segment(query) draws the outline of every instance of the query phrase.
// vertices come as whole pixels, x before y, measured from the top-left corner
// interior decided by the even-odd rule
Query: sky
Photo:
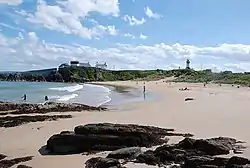
[[[0,0],[0,71],[22,71],[57,67],[62,63],[67,63],[72,60],[77,60],[81,62],[89,62],[94,66],[96,62],[102,63],[107,62],[109,69],[167,69],[184,68],[186,59],[191,59],[190,67],[198,70],[210,68],[214,71],[230,70],[236,72],[250,71],[250,0],[148,0]]]

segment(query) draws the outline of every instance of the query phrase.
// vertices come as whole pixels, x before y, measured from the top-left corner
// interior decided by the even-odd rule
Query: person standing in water
[[[144,101],[146,97],[145,93],[146,91],[145,81],[143,87],[143,91]]]
[[[27,99],[27,95],[25,94],[21,97],[25,102]]]
[[[45,101],[48,101],[48,96],[45,96]]]
[[[146,88],[145,83],[144,81],[143,89],[143,93],[147,92],[146,91]]]

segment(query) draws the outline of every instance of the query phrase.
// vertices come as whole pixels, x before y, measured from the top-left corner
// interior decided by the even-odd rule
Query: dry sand
[[[227,136],[236,138],[238,140],[247,141],[246,145],[250,146],[250,136],[247,131],[250,126],[250,113],[249,109],[250,101],[250,88],[237,88],[230,85],[222,85],[222,88],[215,84],[208,84],[205,89],[202,84],[175,83],[170,85],[162,81],[156,82],[146,82],[146,90],[159,94],[160,98],[155,101],[147,101],[120,106],[120,108],[106,112],[92,112],[72,113],[74,118],[57,121],[32,123],[12,128],[0,128],[0,152],[9,156],[17,157],[27,155],[32,155],[36,157],[25,164],[37,168],[82,168],[87,158],[92,156],[73,155],[69,156],[42,156],[39,152],[39,148],[46,144],[47,139],[53,134],[61,132],[63,130],[72,130],[76,126],[82,124],[101,122],[124,123],[131,123],[157,126],[176,129],[177,132],[193,133],[198,138],[204,138],[220,136]],[[124,82],[108,82],[111,84],[129,86],[142,88],[144,82],[135,83],[137,82],[128,81]],[[247,148],[244,153],[244,156],[250,158],[250,148]],[[185,97],[194,97],[194,101],[184,102]],[[178,91],[183,87],[187,87],[191,89],[190,91]],[[145,165],[138,165],[138,167],[145,167]],[[128,167],[134,167],[132,163]],[[98,155],[105,155],[105,152]]]

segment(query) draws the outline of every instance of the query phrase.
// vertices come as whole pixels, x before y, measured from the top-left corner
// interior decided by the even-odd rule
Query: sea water
[[[108,102],[111,100],[109,96],[111,94],[111,90],[107,87],[87,84],[78,84],[58,83],[36,82],[0,82],[0,101],[23,102],[22,97],[25,93],[27,96],[26,102],[31,103],[43,103],[45,100],[45,96],[48,96],[49,101],[62,102],[68,102],[81,103],[94,106],[99,106]]]
[[[45,96],[48,96],[49,100],[50,101],[68,103],[79,103],[88,105],[92,106],[96,106],[107,105],[107,106],[114,105],[118,105],[126,103],[129,103],[137,101],[141,101],[145,100],[145,96],[140,89],[132,88],[127,89],[126,92],[117,92],[115,88],[111,86],[106,86],[87,84],[63,83],[38,82],[4,82],[0,81],[0,101],[4,101],[21,103],[24,102],[21,97],[25,94],[28,96],[26,102],[31,103],[45,103]],[[146,95],[146,100],[155,99],[155,97],[152,93],[148,92]]]

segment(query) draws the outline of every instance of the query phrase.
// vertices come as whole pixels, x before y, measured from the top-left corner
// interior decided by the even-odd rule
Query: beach
[[[0,128],[0,152],[10,157],[34,156],[34,159],[24,164],[37,168],[65,168],[70,167],[78,168],[83,167],[86,160],[96,155],[105,156],[107,152],[87,156],[79,154],[62,156],[41,155],[38,150],[43,146],[52,134],[59,133],[64,130],[73,130],[75,126],[91,123],[100,123],[105,122],[127,124],[136,124],[157,126],[167,128],[173,128],[178,132],[193,133],[195,138],[206,138],[223,136],[230,137],[246,142],[245,146],[248,147],[250,144],[250,135],[248,135],[247,130],[250,126],[249,117],[250,119],[249,108],[250,91],[249,88],[243,87],[238,88],[234,86],[228,85],[209,84],[205,87],[199,83],[195,84],[189,83],[166,83],[165,80],[153,81],[146,82],[146,92],[153,92],[159,95],[159,99],[153,100],[148,100],[135,102],[120,105],[108,111],[74,113],[68,112],[64,114],[71,114],[73,118],[54,121],[38,122],[25,124],[17,127],[9,128]],[[137,88],[142,90],[143,85],[143,81],[135,82],[137,81],[123,81],[119,82],[108,82],[100,84],[127,86]],[[242,156],[250,158],[250,148],[246,148]],[[146,165],[135,164],[129,163],[129,167],[146,167]],[[171,142],[176,142],[183,139],[179,137],[171,139]],[[191,101],[183,101],[187,97],[195,98]],[[187,87],[191,90],[183,91],[178,89]]]

